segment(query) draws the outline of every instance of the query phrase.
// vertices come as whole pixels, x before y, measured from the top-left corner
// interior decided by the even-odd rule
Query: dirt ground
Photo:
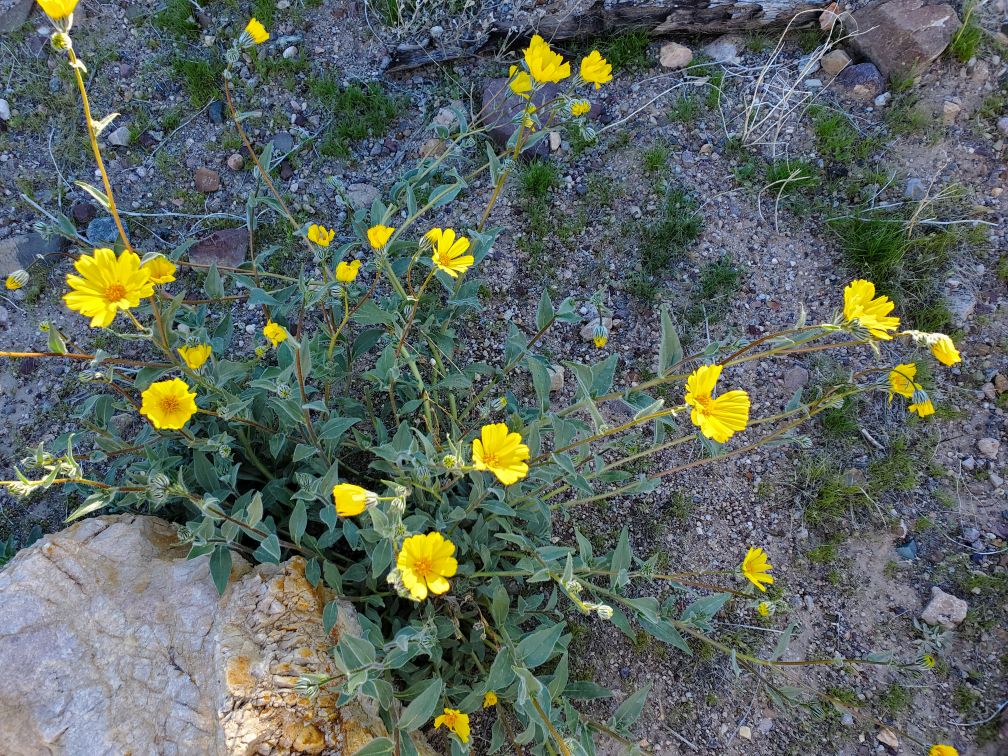
[[[640,748],[659,754],[924,754],[913,741],[954,743],[961,753],[996,754],[1008,750],[1008,645],[1008,502],[1005,489],[1008,318],[1005,149],[1008,138],[1007,40],[997,32],[1005,11],[988,2],[977,13],[986,34],[971,61],[945,54],[882,106],[852,98],[820,72],[815,108],[795,111],[774,139],[739,145],[740,121],[777,38],[772,32],[739,38],[740,62],[682,71],[659,66],[661,40],[601,39],[562,48],[572,58],[596,46],[624,63],[598,95],[600,141],[586,145],[566,131],[548,160],[555,167],[544,193],[527,187],[519,170],[489,219],[504,230],[483,266],[485,313],[466,336],[473,360],[500,361],[508,323],[533,331],[540,293],[587,298],[603,285],[614,316],[607,352],[620,355],[617,385],[652,376],[660,334],[659,305],[667,305],[687,344],[750,337],[792,325],[804,307],[809,322],[832,320],[847,282],[865,273],[844,244],[843,220],[880,207],[924,222],[915,232],[941,241],[943,254],[906,286],[901,314],[909,324],[937,323],[954,336],[964,362],[929,375],[939,413],[919,421],[882,393],[807,424],[807,443],[768,448],[669,478],[653,493],[574,515],[599,549],[612,548],[624,524],[636,555],[662,554],[662,564],[696,570],[734,569],[750,544],[765,547],[775,568],[776,614],[761,619],[750,606],[732,604],[717,623],[717,635],[766,656],[787,627],[796,626],[784,659],[857,657],[888,650],[904,661],[917,657],[918,620],[934,585],[969,602],[970,614],[940,650],[935,668],[910,677],[879,666],[851,673],[823,666],[795,671],[846,705],[815,710],[774,706],[751,678],[736,678],[723,656],[685,656],[644,636],[629,639],[609,623],[576,617],[571,679],[592,679],[617,691],[617,699],[589,705],[604,720],[620,698],[647,684],[652,692],[637,729]],[[387,188],[429,140],[428,123],[450,102],[478,112],[482,81],[506,72],[504,60],[472,57],[394,74],[384,70],[397,43],[447,44],[485,25],[489,11],[527,19],[539,6],[490,3],[391,20],[363,2],[260,2],[252,10],[270,12],[269,68],[244,70],[238,110],[256,111],[245,124],[258,145],[277,138],[290,154],[280,185],[297,211],[348,234],[345,215],[328,180]],[[240,148],[233,128],[216,120],[197,66],[244,24],[248,4],[208,4],[204,19],[155,22],[155,4],[86,2],[75,45],[87,65],[96,114],[119,110],[131,143],[107,148],[111,178],[138,246],[166,251],[217,228],[242,225],[253,174],[227,165]],[[41,214],[27,201],[66,214],[89,199],[74,180],[95,182],[65,69],[32,18],[0,39],[0,70],[12,115],[0,131],[0,243],[30,233]],[[79,366],[55,360],[0,360],[0,475],[8,477],[28,446],[52,440],[76,426],[69,414],[90,389],[77,381]],[[69,255],[32,266],[29,287],[0,297],[0,350],[45,350],[39,320],[52,321],[84,351],[108,345],[60,302]],[[779,411],[797,387],[824,386],[854,363],[877,359],[864,353],[745,365],[731,374],[732,384],[751,388],[754,415]],[[381,132],[326,144],[332,117],[326,86],[376,82],[390,106],[373,117]],[[0,538],[24,546],[33,527],[54,531],[76,504],[51,494],[23,504],[0,492]],[[550,359],[588,361],[600,356],[577,325],[554,328],[542,344]],[[649,232],[667,220],[699,215],[699,233],[667,262]],[[490,191],[485,178],[449,207],[444,224],[475,227]],[[786,81],[823,38],[799,32],[768,71]],[[271,266],[311,264],[276,223]],[[206,195],[191,188],[198,167],[220,172],[222,189]],[[652,462],[665,468],[697,457],[700,448],[690,447]],[[236,328],[261,329],[258,312],[236,306]],[[779,166],[801,166],[802,180],[781,190]],[[559,405],[574,395],[570,378],[552,400]],[[617,442],[628,451],[647,439],[631,434]],[[711,40],[676,37],[696,52]],[[529,389],[527,375],[508,388],[520,396]],[[895,733],[896,747],[878,740],[883,726]]]

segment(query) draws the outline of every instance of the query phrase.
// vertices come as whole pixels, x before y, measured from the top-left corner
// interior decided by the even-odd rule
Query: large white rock
[[[351,607],[341,606],[340,621],[328,637],[323,631],[321,612],[330,596],[311,587],[304,575],[304,560],[295,557],[283,565],[252,567],[235,556],[231,585],[219,599],[208,573],[207,556],[188,561],[171,525],[154,517],[118,516],[87,519],[20,552],[0,574],[0,741],[5,756],[48,754],[232,754],[351,753],[387,731],[374,711],[355,703],[339,709],[335,696],[324,692],[310,702],[292,688],[302,673],[337,674],[326,650],[346,631],[360,633]]]

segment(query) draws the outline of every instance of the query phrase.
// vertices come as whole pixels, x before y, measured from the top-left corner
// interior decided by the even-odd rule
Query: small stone
[[[212,263],[222,266],[237,268],[246,258],[248,251],[248,230],[242,226],[234,228],[218,230],[194,244],[188,251],[189,260],[195,264],[208,266]]]
[[[821,58],[820,63],[823,71],[832,77],[838,74],[851,63],[851,57],[844,51],[839,49],[835,49],[826,54]]]
[[[207,168],[199,168],[193,173],[194,184],[197,191],[205,193],[210,193],[218,191],[221,186],[220,177],[219,173]]]
[[[1000,441],[997,439],[988,437],[977,440],[977,449],[983,456],[989,459],[995,459],[998,455],[1000,447]]]
[[[725,35],[704,46],[702,50],[703,53],[717,63],[722,63],[737,64],[742,62],[738,52],[740,44],[742,41],[739,37],[731,35]]]
[[[876,108],[883,108],[888,104],[892,97],[891,92],[886,91],[874,98],[873,103]]]
[[[10,120],[11,116],[11,112],[9,104],[6,99],[0,98],[0,120],[6,121]]]
[[[784,385],[786,389],[793,392],[807,385],[809,380],[810,375],[808,370],[801,366],[794,366],[787,371],[784,376]]]
[[[765,717],[760,719],[757,725],[757,730],[760,734],[765,735],[769,733],[773,729],[774,723],[774,719],[767,717]]]
[[[110,247],[116,243],[119,239],[120,235],[114,219],[108,215],[95,218],[88,223],[85,233],[86,237],[90,243],[96,246],[106,247]],[[121,219],[125,226],[126,224],[125,219]],[[129,233],[128,226],[126,226],[127,233]]]
[[[850,712],[844,711],[841,718],[841,724],[844,726],[849,728],[855,726],[855,721],[853,717]]]
[[[1008,391],[1008,376],[999,373],[994,376],[993,383],[994,388],[998,394]]]
[[[156,133],[146,130],[145,130],[139,135],[138,140],[139,144],[145,149],[150,149],[156,146],[160,140]]]
[[[867,484],[867,478],[865,472],[859,468],[849,468],[841,475],[841,481],[846,488],[864,488]]]
[[[878,733],[876,737],[877,741],[890,748],[896,751],[899,747],[899,741],[895,733],[890,729],[883,727]]]
[[[120,146],[124,147],[129,145],[131,140],[130,128],[126,126],[121,126],[110,133],[107,137],[108,143],[116,146]]]
[[[953,324],[958,328],[964,328],[974,313],[977,303],[977,296],[972,292],[965,289],[960,289],[946,295],[946,304],[952,316]]]
[[[270,141],[273,146],[274,156],[288,154],[294,147],[294,138],[289,132],[280,132],[273,136]]]
[[[371,184],[363,183],[354,183],[347,186],[347,193],[351,206],[355,210],[370,208],[373,200],[379,196],[379,190]]]
[[[837,3],[833,2],[824,9],[820,14],[818,19],[820,27],[824,32],[832,29],[839,17],[837,13]]]
[[[228,167],[233,171],[241,171],[244,166],[244,157],[239,153],[233,153],[228,157],[227,162]]]
[[[866,4],[853,12],[853,28],[860,31],[848,37],[846,42],[855,51],[875,64],[885,77],[921,70],[942,54],[961,25],[955,9],[947,3],[932,3],[925,0],[883,0]]]
[[[740,738],[747,741],[752,741],[752,733],[751,728],[745,725],[741,725],[738,730]]]
[[[972,455],[969,455],[962,460],[962,467],[968,472],[973,472],[976,468],[976,461]]]
[[[914,201],[920,201],[924,199],[927,194],[927,187],[923,180],[917,177],[910,177],[907,180],[904,192],[904,198]]]
[[[75,223],[83,225],[88,223],[96,217],[97,213],[97,208],[89,202],[83,201],[78,201],[73,204],[71,208],[71,216]]]
[[[954,124],[961,110],[961,105],[951,101],[947,101],[943,103],[942,116],[943,125],[950,126]]]
[[[1002,134],[1008,136],[1008,116],[1003,116],[998,119],[997,123],[997,127]]]
[[[0,328],[6,329],[9,325],[9,315],[8,310],[4,307],[0,305]]]
[[[836,77],[834,81],[842,93],[859,102],[870,102],[884,90],[885,80],[877,67],[871,63],[862,63],[849,66],[842,70]]]
[[[980,537],[980,533],[978,529],[974,527],[966,527],[962,529],[962,536],[964,540],[971,543],[975,541]]]
[[[437,137],[430,137],[421,145],[419,153],[421,158],[438,157],[445,150],[445,144],[443,140]]]
[[[222,124],[224,118],[223,114],[224,104],[221,100],[213,100],[208,107],[208,115],[212,123],[217,124]]]
[[[691,49],[675,42],[667,42],[660,48],[659,57],[659,61],[662,67],[673,69],[679,69],[688,65],[693,60],[693,53]]]
[[[444,27],[436,25],[429,30],[429,34],[432,40],[436,40],[440,39],[444,34]]]
[[[551,152],[555,152],[559,150],[561,146],[561,135],[559,131],[549,131],[549,143]]]
[[[921,620],[932,626],[939,625],[948,630],[954,630],[965,618],[969,608],[967,602],[943,591],[939,587],[935,586],[931,588],[932,596],[928,605],[921,614]]]
[[[565,381],[565,370],[564,366],[558,364],[548,366],[547,370],[550,380],[550,394],[555,393],[563,390]]]
[[[292,178],[294,174],[294,170],[292,165],[289,160],[285,159],[279,164],[279,175],[282,180],[286,181]]]
[[[282,55],[283,59],[291,60],[297,57],[298,53],[298,47],[291,45],[283,50]]]

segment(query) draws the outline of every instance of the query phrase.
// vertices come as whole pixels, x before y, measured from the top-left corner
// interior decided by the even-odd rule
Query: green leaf
[[[272,532],[267,538],[262,541],[260,545],[252,555],[261,562],[268,563],[279,564],[281,555],[281,549],[277,535]]]
[[[440,700],[444,685],[440,678],[434,678],[403,711],[399,719],[398,728],[407,733],[412,732],[428,724]]]
[[[110,203],[106,194],[94,186],[86,182],[78,180],[74,182],[83,189],[107,211],[110,211]]]
[[[373,740],[371,742],[354,752],[353,756],[386,756],[394,753],[394,745],[393,741],[385,737],[381,737]]]
[[[204,283],[204,290],[209,298],[214,299],[223,297],[224,293],[223,283],[215,262],[211,262]]]
[[[628,581],[624,572],[631,566],[632,560],[632,554],[630,549],[628,529],[625,526],[622,530],[612,557],[610,569],[612,573],[610,580],[610,588],[614,589],[619,585],[625,585]]]
[[[788,648],[794,631],[796,628],[796,623],[790,623],[780,636],[770,659],[774,661],[778,660]]]
[[[338,622],[339,606],[337,601],[334,600],[327,603],[323,610],[323,628],[326,635],[329,635]]]
[[[245,520],[246,525],[251,528],[256,527],[261,522],[263,515],[263,504],[261,492],[257,491],[253,494],[247,510]]]
[[[536,316],[536,325],[538,330],[545,329],[555,316],[555,310],[547,288],[544,288],[538,306]]]
[[[661,341],[659,346],[658,363],[658,374],[662,375],[683,359],[683,350],[677,333],[670,317],[667,307],[664,304],[661,308]]]
[[[640,715],[650,689],[650,682],[645,687],[637,691],[626,699],[617,709],[613,715],[610,721],[614,729],[621,732],[626,730],[630,726],[638,719]]]
[[[605,698],[609,698],[613,695],[612,691],[597,684],[591,681],[574,681],[567,685],[564,693],[565,697],[572,699],[589,700]]]
[[[491,610],[491,615],[497,628],[503,626],[506,620],[510,606],[510,598],[506,590],[503,585],[499,580],[495,580],[495,585],[492,597]]]
[[[305,502],[302,500],[298,500],[290,516],[289,526],[291,538],[295,544],[300,546],[301,539],[305,532],[308,520]]]
[[[225,546],[218,544],[215,548],[210,558],[209,567],[211,576],[219,595],[223,594],[228,584],[232,566],[232,560],[230,550]]]
[[[518,645],[517,650],[518,661],[523,663],[530,669],[541,665],[553,655],[557,642],[562,634],[565,626],[561,623],[556,624],[542,628],[525,637]]]
[[[527,363],[532,379],[534,391],[539,402],[540,408],[544,408],[548,405],[551,382],[550,375],[545,361],[538,357],[534,356],[529,356]]]
[[[67,517],[65,522],[69,523],[103,507],[107,502],[105,496],[99,493],[95,493],[87,497],[84,502]]]

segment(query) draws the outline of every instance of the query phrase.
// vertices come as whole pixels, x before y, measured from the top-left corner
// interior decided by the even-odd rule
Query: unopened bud
[[[614,612],[611,606],[603,604],[596,606],[596,611],[599,618],[605,620],[611,620],[613,616]]]

